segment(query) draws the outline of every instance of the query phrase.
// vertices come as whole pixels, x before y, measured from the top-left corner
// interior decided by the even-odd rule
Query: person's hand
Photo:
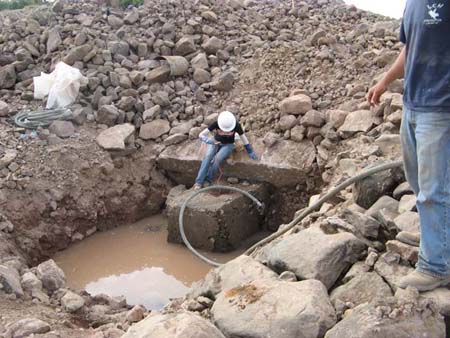
[[[380,102],[380,98],[383,93],[387,91],[387,85],[383,82],[385,81],[381,81],[377,83],[377,84],[370,88],[367,94],[366,99],[367,97],[367,101],[371,106],[378,105]]]
[[[244,146],[250,158],[254,160],[258,160],[258,156],[256,154],[253,150],[250,144],[248,144]]]
[[[202,142],[212,145],[214,144],[214,141],[209,138],[205,136],[202,136],[200,139]]]

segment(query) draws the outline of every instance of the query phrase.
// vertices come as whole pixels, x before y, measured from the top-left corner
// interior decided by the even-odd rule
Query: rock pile
[[[332,204],[325,204],[320,211],[312,214],[291,231],[264,247],[252,257],[241,256],[211,272],[201,281],[193,286],[193,290],[177,310],[169,306],[166,311],[189,311],[198,313],[210,320],[227,337],[241,336],[259,338],[283,333],[283,337],[341,337],[350,332],[352,337],[409,337],[420,335],[431,337],[445,337],[444,317],[449,315],[448,299],[450,290],[443,288],[419,295],[415,289],[399,290],[396,285],[398,279],[410,272],[417,261],[418,248],[395,239],[397,234],[405,229],[403,224],[414,224],[416,215],[412,192],[400,175],[393,186],[381,185],[384,175],[377,175],[362,181],[359,188],[353,190],[344,202],[338,200]],[[154,328],[143,325],[128,333],[129,337],[137,337]],[[366,205],[367,210],[361,206],[366,200],[355,203],[362,188],[370,200],[376,201]],[[164,320],[167,325],[175,329],[178,324]],[[419,231],[410,227],[409,231]]]
[[[339,0],[316,1],[296,1],[293,9],[290,3],[281,2],[275,6],[269,1],[186,1],[182,6],[176,1],[161,2],[149,0],[144,6],[125,11],[103,8],[92,2],[61,3],[56,12],[38,8],[23,14],[13,13],[4,16],[0,30],[0,90],[4,100],[13,102],[16,92],[25,101],[32,98],[32,77],[49,71],[61,60],[80,69],[89,80],[88,85],[82,88],[79,100],[83,108],[77,112],[78,122],[91,121],[110,126],[127,122],[141,128],[140,137],[145,140],[167,141],[172,144],[184,141],[187,135],[196,136],[197,129],[211,113],[226,108],[235,112],[246,126],[261,136],[263,132],[274,131],[282,137],[300,141],[305,137],[319,144],[331,130],[339,128],[343,115],[331,109],[350,99],[356,102],[363,97],[368,83],[395,57],[397,21],[376,22],[377,17],[348,6]],[[6,109],[2,103],[2,116],[14,113],[18,107]],[[343,133],[351,133],[355,131],[344,128]],[[188,120],[191,125],[181,128]]]

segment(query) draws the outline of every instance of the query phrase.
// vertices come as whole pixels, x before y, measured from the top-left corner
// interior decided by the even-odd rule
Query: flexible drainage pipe
[[[317,210],[327,201],[333,197],[342,190],[355,183],[363,179],[379,172],[399,167],[403,165],[403,161],[396,161],[376,166],[346,180],[330,190],[321,198],[317,202],[303,210],[303,211],[281,230],[280,230],[265,238],[248,249],[243,255],[250,255],[257,249],[279,237],[286,233],[293,228],[307,216],[311,213]],[[205,262],[216,267],[223,265],[205,257],[193,248],[186,237],[184,230],[183,221],[184,212],[188,202],[193,198],[199,194],[210,190],[219,189],[235,191],[242,193],[252,199],[257,204],[260,209],[264,205],[253,196],[247,192],[238,188],[223,186],[211,186],[197,191],[190,195],[182,205],[179,216],[179,227],[182,238],[188,249]]]
[[[184,225],[183,221],[184,217],[184,213],[188,203],[195,197],[200,194],[206,192],[213,190],[226,190],[240,193],[246,196],[256,203],[256,204],[259,209],[263,209],[264,205],[255,197],[246,191],[235,187],[216,185],[212,186],[200,189],[191,194],[184,202],[181,207],[179,215],[179,228],[182,239],[185,244],[189,250],[202,260],[207,263],[213,266],[217,267],[223,264],[221,264],[209,259],[201,254],[196,249],[192,247],[186,236],[184,229]]]

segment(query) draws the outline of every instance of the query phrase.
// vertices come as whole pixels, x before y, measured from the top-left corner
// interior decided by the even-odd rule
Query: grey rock
[[[224,72],[211,82],[211,88],[218,91],[226,92],[230,91],[233,87],[234,81],[234,77],[232,73],[230,72]]]
[[[276,271],[281,272],[288,270],[294,272],[300,280],[307,279],[316,279],[324,283],[327,288],[331,288],[343,271],[356,261],[366,246],[353,235],[349,233],[341,233],[330,235],[325,234],[318,228],[309,228],[298,233],[287,237],[275,244],[270,249],[268,253],[269,266]]]
[[[170,128],[170,124],[167,120],[158,119],[147,123],[145,123],[141,126],[139,134],[139,137],[145,140],[149,140],[152,139],[154,140],[165,134],[169,132]]]
[[[214,37],[209,38],[202,46],[204,50],[205,50],[207,54],[215,54],[220,50],[224,48],[224,41],[218,38],[213,36]]]
[[[263,218],[255,209],[254,203],[243,195],[229,194],[224,194],[217,196],[206,195],[204,194],[196,197],[189,205],[184,214],[184,228],[187,236],[194,247],[212,251],[226,252],[237,248],[241,242],[248,238],[259,230],[259,225]],[[171,190],[167,198],[166,205],[168,220],[168,242],[182,243],[181,236],[179,230],[178,221],[180,209],[185,200],[193,191],[184,189],[184,186],[177,186]],[[260,184],[255,184],[241,188],[258,197],[263,203],[268,201],[268,196],[267,186]]]
[[[393,220],[398,229],[402,231],[406,231],[416,233],[420,232],[420,223],[419,214],[416,212],[409,211],[401,214]]]
[[[83,307],[85,303],[84,299],[80,296],[71,291],[69,291],[65,293],[65,294],[61,299],[61,304],[62,306],[67,312],[72,313],[77,311]]]
[[[351,313],[325,334],[325,338],[340,338],[344,337],[355,338],[379,338],[392,337],[399,338],[422,337],[445,338],[445,324],[442,317],[435,311],[427,309],[427,305],[418,304],[416,300],[394,300],[391,297],[387,299],[378,301],[376,304],[364,304],[352,310]]]
[[[379,198],[365,213],[367,215],[371,217],[377,217],[378,212],[383,209],[388,210],[392,212],[397,213],[399,205],[399,202],[393,198],[385,195]]]
[[[293,115],[285,115],[280,118],[279,125],[280,129],[284,131],[292,129],[297,123],[298,122],[295,116]]]
[[[359,181],[355,185],[353,190],[353,194],[355,202],[363,208],[368,209],[382,196],[391,194],[400,181],[403,179],[403,170],[387,170],[370,176]]]
[[[123,41],[113,41],[111,42],[110,43],[110,50],[111,54],[115,56],[117,55],[128,56],[130,48],[129,44],[127,42]]]
[[[353,211],[349,209],[345,209],[342,213],[342,218],[352,225],[365,237],[371,239],[376,239],[378,236],[380,227],[380,223],[375,219],[369,216],[363,214],[356,211]]]
[[[161,110],[161,106],[157,105],[154,106],[144,111],[143,116],[143,118],[144,122],[153,120],[158,117],[160,116]]]
[[[188,139],[188,135],[180,133],[179,133],[168,136],[164,141],[164,145],[168,146],[180,143]]]
[[[16,74],[15,69],[13,65],[7,65],[0,68],[0,89],[7,89],[12,88],[15,86],[16,80]]]
[[[416,211],[416,199],[415,195],[405,195],[401,197],[399,205],[398,212],[401,213],[409,211]]]
[[[123,26],[123,20],[113,15],[109,15],[107,20],[109,25],[114,29],[117,29]]]
[[[62,43],[62,41],[59,30],[55,27],[49,30],[49,35],[47,41],[47,53],[50,53],[57,50],[58,48]]]
[[[5,117],[9,115],[9,107],[7,103],[5,102],[0,100],[0,117]]]
[[[275,145],[280,139],[279,135],[275,133],[271,132],[269,132],[265,134],[263,141],[265,145],[269,148]]]
[[[290,131],[290,137],[293,141],[300,142],[304,140],[305,136],[306,128],[302,126],[294,126]]]
[[[394,156],[396,157],[401,155],[401,146],[400,135],[396,134],[382,134],[375,140],[374,144],[378,146],[384,156]]]
[[[137,305],[127,312],[126,316],[126,320],[131,323],[133,323],[141,321],[144,317],[144,315],[146,311],[144,307],[140,305]]]
[[[7,293],[13,293],[19,297],[23,297],[24,294],[20,280],[20,276],[17,270],[4,265],[0,265],[0,284],[3,285],[3,290]]]
[[[38,265],[36,270],[37,272],[37,277],[42,281],[43,287],[51,293],[65,286],[65,275],[62,269],[59,268],[54,261],[55,260],[50,259]]]
[[[380,256],[375,265],[374,269],[390,286],[393,290],[397,290],[397,284],[401,278],[412,272],[414,269],[411,267],[400,264],[400,256],[396,254],[390,253],[385,253]]]
[[[132,25],[136,23],[139,19],[139,11],[137,10],[132,10],[131,12],[126,15],[124,19],[124,23],[128,25]]]
[[[334,305],[338,300],[345,303],[350,302],[356,306],[371,301],[377,297],[384,298],[392,296],[392,292],[390,288],[376,272],[368,272],[357,275],[344,285],[338,287],[331,292],[330,299]]]
[[[168,81],[171,71],[169,67],[167,66],[161,66],[148,72],[145,74],[145,78],[150,84],[155,83],[163,83],[167,81]]]
[[[194,69],[198,68],[199,69],[208,69],[209,67],[208,60],[206,54],[202,53],[200,53],[191,60],[191,64]]]
[[[406,181],[402,183],[395,189],[393,193],[393,197],[398,200],[399,200],[405,195],[414,194],[414,193],[410,185],[407,181]]]
[[[179,55],[183,56],[192,53],[196,51],[195,43],[193,38],[189,36],[184,36],[186,37],[182,37],[180,40],[179,39],[175,45],[174,51],[174,55]]]
[[[109,150],[125,150],[126,144],[130,142],[134,133],[135,129],[134,125],[127,123],[128,124],[123,124],[112,127],[102,131],[96,138],[97,143],[104,149]]]
[[[372,265],[365,264],[367,262],[359,261],[352,265],[352,266],[345,275],[342,279],[342,283],[347,283],[352,279],[359,275],[363,274],[370,271],[372,266],[376,263]]]
[[[79,61],[83,61],[83,60],[92,50],[92,45],[88,44],[83,44],[85,45],[77,46],[71,49],[63,59],[63,61],[69,65],[73,65],[75,62]]]
[[[157,338],[226,338],[217,328],[204,318],[190,312],[181,312],[183,313],[169,314],[157,314],[148,317],[130,328],[122,338],[146,338],[148,337]]]
[[[276,280],[278,276],[275,272],[254,259],[245,255],[241,255],[218,268],[210,271],[203,280],[200,281],[193,284],[192,291],[188,296],[191,300],[200,296],[214,297],[222,291],[238,287],[245,284],[251,283],[257,280]]]
[[[34,298],[38,299],[42,302],[47,303],[49,303],[49,298],[43,291],[43,287],[42,283],[33,272],[27,272],[22,276],[21,281],[21,283],[23,287],[24,290],[28,293]]]
[[[193,77],[194,81],[198,84],[201,84],[206,83],[211,81],[211,74],[207,71],[203,69],[197,68],[194,71]]]
[[[310,97],[306,95],[302,94],[298,94],[287,98],[280,102],[279,107],[280,111],[289,114],[302,115],[304,114],[312,109],[312,102]]]
[[[398,254],[404,261],[409,261],[412,265],[417,264],[419,251],[417,247],[406,244],[401,242],[397,240],[391,240],[387,242],[386,243],[386,251],[390,253]]]
[[[97,118],[96,116],[97,123],[102,124],[104,124],[110,127],[116,124],[117,120],[119,116],[119,112],[115,106],[113,105],[103,105],[105,106],[101,106],[97,113]]]
[[[295,338],[299,337],[312,338],[323,337],[324,333],[336,323],[336,315],[328,297],[327,291],[323,284],[315,280],[297,282],[269,281],[257,281],[224,291],[217,298],[211,310],[216,326],[228,337],[246,337],[250,338],[279,337],[281,332],[283,338]]]
[[[191,120],[180,124],[176,126],[171,129],[169,134],[171,135],[174,134],[185,134],[187,135],[193,126],[194,122]]]
[[[302,117],[300,122],[303,126],[308,127],[317,127],[319,128],[323,126],[326,122],[324,115],[324,114],[318,111],[314,110],[310,110]]]
[[[75,129],[71,121],[53,121],[49,127],[49,131],[54,134],[61,138],[66,138],[70,137],[75,133]]]
[[[49,324],[39,319],[35,318],[25,318],[16,322],[8,324],[6,327],[7,331],[10,337],[15,338],[22,338],[32,336],[36,334],[43,334],[49,332],[51,328]]]
[[[343,137],[349,137],[353,135],[358,132],[368,132],[373,126],[377,124],[376,118],[372,112],[368,110],[358,110],[360,111],[355,111],[348,114],[346,118],[344,123],[338,130]]]
[[[422,292],[420,295],[422,299],[428,300],[432,300],[436,305],[441,315],[446,316],[446,317],[450,316],[450,290],[447,288],[438,288],[432,291]]]
[[[161,106],[161,107],[165,107],[170,105],[170,99],[168,93],[164,91],[157,91],[157,92],[153,94],[152,99],[155,104]]]
[[[260,161],[257,162],[250,160],[245,152],[234,152],[230,158],[233,162],[226,161],[221,168],[231,177],[237,177],[254,181],[265,182],[272,184],[278,187],[295,185],[303,179],[307,179],[313,172],[312,167],[316,157],[316,151],[312,142],[308,141],[296,142],[281,140],[276,144],[270,148],[266,148],[261,139],[250,140],[256,153],[260,155]],[[181,144],[168,147],[162,152],[158,158],[158,164],[160,168],[167,170],[170,175],[178,184],[191,185],[197,174],[201,159],[198,152],[198,142],[192,141]]]

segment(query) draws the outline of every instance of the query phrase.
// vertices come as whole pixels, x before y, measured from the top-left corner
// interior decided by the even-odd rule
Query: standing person
[[[404,75],[404,108],[401,129],[401,136],[404,164],[407,179],[417,197],[417,207],[420,218],[420,243],[419,258],[416,270],[400,280],[397,286],[404,288],[410,286],[422,291],[431,290],[450,283],[450,2],[442,0],[407,0],[400,31],[400,40],[404,46],[397,60],[381,81],[369,90],[367,98],[371,105],[378,104],[380,96],[391,82]]]
[[[205,181],[211,184],[214,180],[219,169],[220,164],[231,155],[235,147],[235,132],[239,135],[250,158],[257,160],[258,158],[245,135],[241,125],[230,111],[224,111],[219,114],[218,120],[209,126],[199,134],[199,138],[204,142],[208,144],[208,148],[205,156],[202,162],[193,188],[196,190],[201,189]],[[212,139],[207,136],[211,133],[214,133],[214,138]]]

